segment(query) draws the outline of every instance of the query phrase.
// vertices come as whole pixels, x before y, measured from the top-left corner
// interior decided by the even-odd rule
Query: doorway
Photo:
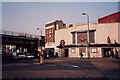
[[[64,49],[65,53],[65,57],[68,57],[69,55],[68,49]]]
[[[109,57],[109,51],[112,51],[110,50],[114,48],[102,48],[102,51],[103,57]]]

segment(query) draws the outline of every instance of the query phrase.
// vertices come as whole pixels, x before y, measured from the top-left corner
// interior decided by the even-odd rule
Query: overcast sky
[[[97,22],[98,16],[99,18],[113,13],[114,13],[118,11],[118,2],[4,2],[6,1],[2,2],[2,26],[3,30],[7,30],[11,31],[22,32],[33,34],[37,34],[37,32],[36,28],[39,27],[42,29],[43,34],[45,34],[44,30],[45,28],[45,24],[50,21],[55,21],[53,20],[59,19],[63,20],[67,25],[71,24],[75,24],[86,23],[86,17],[84,16],[82,16],[82,12],[86,12],[89,16],[90,18],[90,22]]]
[[[0,1],[7,2],[118,2],[120,0],[2,0]]]

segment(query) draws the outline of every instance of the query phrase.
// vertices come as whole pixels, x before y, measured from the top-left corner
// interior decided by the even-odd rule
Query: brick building
[[[66,27],[62,20],[56,20],[54,21],[53,21],[46,23],[45,28],[46,44],[45,46],[46,50],[46,51],[50,51],[47,53],[50,53],[49,57],[50,55],[51,57],[54,56],[54,50],[55,36],[55,30],[57,30],[62,29]]]

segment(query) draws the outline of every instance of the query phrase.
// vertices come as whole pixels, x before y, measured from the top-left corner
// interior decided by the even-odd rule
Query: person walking
[[[119,58],[118,53],[117,49],[116,51],[115,49],[115,58],[118,59]]]
[[[113,49],[111,49],[110,54],[110,58],[114,58],[114,53]]]
[[[83,59],[83,54],[81,50],[79,54],[80,55],[80,59]]]

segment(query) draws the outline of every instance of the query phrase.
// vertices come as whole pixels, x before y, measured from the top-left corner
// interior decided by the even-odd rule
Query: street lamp
[[[82,13],[82,15],[86,15],[87,17],[88,30],[87,31],[87,47],[88,59],[90,58],[90,54],[89,47],[90,49],[89,42],[90,44],[89,37],[89,15],[85,13]]]
[[[42,38],[41,39],[42,35],[42,30],[38,27],[37,26],[37,30],[40,31],[40,36],[38,36],[38,45],[39,57],[39,63],[43,63],[42,54],[42,46],[39,45],[41,45],[40,42]]]
[[[38,32],[40,29],[40,36],[39,36],[41,40],[42,32],[42,31],[38,26],[37,28]]]

